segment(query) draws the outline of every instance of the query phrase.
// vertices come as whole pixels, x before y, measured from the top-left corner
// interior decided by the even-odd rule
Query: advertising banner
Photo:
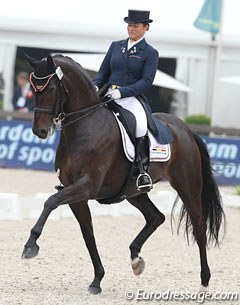
[[[33,134],[32,129],[32,122],[28,121],[16,121],[0,120],[0,167],[15,168],[28,168],[42,170],[54,170],[54,165],[56,148],[58,144],[59,138],[59,133],[55,131],[56,132],[52,136],[45,140],[42,140]]]
[[[32,122],[26,121],[19,121],[15,120],[11,121],[5,120],[0,120],[0,167],[15,168],[27,168],[39,170],[46,170],[50,171],[54,170],[54,165],[56,149],[59,141],[59,132],[55,130],[54,134],[46,140],[42,140],[33,134],[32,129]],[[240,184],[240,139],[236,139],[208,137],[203,137],[203,139],[207,145],[211,159],[215,177],[218,184],[227,185],[235,185]]]
[[[227,185],[236,185],[240,184],[240,139],[219,138],[207,137],[203,137],[203,139],[207,145],[209,153],[211,158],[213,170],[214,170],[214,175],[218,184]]]

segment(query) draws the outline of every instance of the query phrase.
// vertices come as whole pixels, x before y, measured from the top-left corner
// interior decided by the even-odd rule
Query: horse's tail
[[[206,144],[203,141],[198,135],[194,134],[194,138],[199,149],[201,157],[202,171],[202,180],[203,184],[202,188],[201,199],[203,212],[203,216],[207,227],[208,242],[217,245],[219,244],[219,233],[221,226],[222,222],[224,222],[225,216],[222,205],[222,199],[212,171],[210,159]]]
[[[219,233],[222,223],[225,219],[225,215],[223,209],[221,196],[213,175],[211,166],[210,157],[206,145],[198,135],[194,134],[194,138],[199,150],[201,156],[202,176],[202,183],[203,181],[202,189],[201,198],[203,218],[206,224],[206,231],[208,239],[209,244],[219,245]],[[189,233],[192,229],[192,226],[190,218],[184,206],[183,205],[180,214],[178,229],[179,232],[180,225],[185,215],[186,218],[185,227],[185,232],[188,240]],[[225,226],[224,231],[225,233]]]

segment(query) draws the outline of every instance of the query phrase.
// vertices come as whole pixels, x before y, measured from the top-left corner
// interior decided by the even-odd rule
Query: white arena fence
[[[21,221],[25,219],[37,219],[40,215],[44,202],[53,194],[47,193],[38,193],[34,196],[30,197],[22,197],[15,193],[0,193],[0,220],[14,220]],[[142,215],[139,211],[126,201],[120,203],[109,205],[102,205],[93,200],[89,200],[89,204],[92,214],[97,216],[102,215],[106,215],[116,217],[124,215]],[[150,193],[150,197],[156,206],[163,214],[171,214],[172,207],[177,195],[174,190],[160,190],[156,192]],[[66,218],[73,217],[73,214],[67,205],[61,206],[52,212],[49,218],[53,220],[59,220],[62,218]],[[224,208],[231,207],[240,207],[240,196],[232,195],[221,193],[223,198]],[[179,199],[175,212],[175,214],[179,212],[182,203]]]

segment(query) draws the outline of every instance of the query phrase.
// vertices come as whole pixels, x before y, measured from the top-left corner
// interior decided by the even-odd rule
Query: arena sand
[[[141,216],[122,216],[118,217],[102,216],[93,216],[93,222],[97,244],[106,274],[102,282],[102,295],[91,295],[87,292],[87,288],[93,277],[92,265],[77,223],[74,219],[62,219],[58,221],[48,221],[39,242],[40,249],[39,256],[32,260],[22,260],[21,255],[23,247],[28,237],[30,228],[35,224],[35,220],[13,221],[0,221],[0,305],[36,305],[41,304],[46,305],[113,304],[140,304],[136,299],[129,301],[125,295],[128,290],[135,294],[140,289],[146,292],[167,293],[168,291],[193,293],[198,292],[200,284],[199,271],[200,273],[198,246],[192,243],[188,246],[183,234],[183,230],[177,235],[175,226],[172,234],[169,215],[167,215],[166,221],[151,237],[144,246],[141,255],[145,258],[146,268],[143,274],[138,277],[133,275],[130,265],[128,246],[145,223]],[[209,248],[208,257],[212,275],[209,289],[212,293],[219,292],[240,292],[240,210],[236,208],[226,208],[227,226],[227,232],[220,248]],[[58,181],[53,173],[7,170],[0,170],[1,180],[0,192],[12,191],[24,196],[38,192],[52,192],[52,187]],[[144,304],[181,304],[181,300],[167,301],[153,300],[143,301]],[[236,301],[226,301],[222,303],[232,305],[239,304],[240,300]],[[197,301],[183,301],[187,304],[197,304]],[[220,301],[206,301],[206,304],[216,304]]]

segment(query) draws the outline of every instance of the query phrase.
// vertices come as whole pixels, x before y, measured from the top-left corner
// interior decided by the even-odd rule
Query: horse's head
[[[63,76],[61,68],[57,66],[54,62],[52,57],[49,54],[48,57],[41,60],[37,60],[25,54],[26,58],[32,67],[34,71],[30,74],[30,81],[32,89],[35,99],[34,118],[33,125],[33,133],[40,138],[44,139],[53,134],[55,123],[54,125],[54,121],[62,111],[62,100],[63,96],[61,80]]]

